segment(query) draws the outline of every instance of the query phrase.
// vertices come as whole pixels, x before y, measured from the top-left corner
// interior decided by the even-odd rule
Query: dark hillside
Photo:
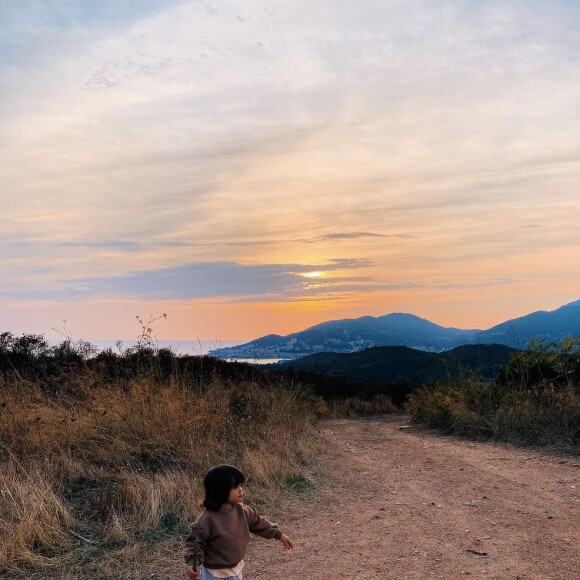
[[[511,357],[518,350],[507,346],[496,344],[487,345],[481,344],[467,345],[458,347],[450,351],[442,353],[438,355],[444,363],[448,365],[448,370],[453,377],[459,377],[463,376],[467,373],[473,374],[488,379],[496,378],[501,367],[505,366],[509,361]]]
[[[467,345],[442,353],[432,353],[416,350],[406,347],[377,347],[354,353],[321,353],[305,357],[279,365],[282,369],[290,369],[299,376],[303,373],[315,373],[359,383],[375,384],[393,383],[399,381],[405,381],[412,384],[433,383],[450,378],[459,378],[468,375],[479,375],[485,378],[494,378],[501,366],[507,363],[511,356],[517,350],[501,345]]]

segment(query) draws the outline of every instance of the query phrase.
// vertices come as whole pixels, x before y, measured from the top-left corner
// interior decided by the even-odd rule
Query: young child
[[[289,550],[293,548],[293,542],[278,529],[278,524],[272,523],[249,506],[243,504],[244,493],[242,485],[245,481],[245,476],[241,471],[230,465],[220,465],[210,470],[204,478],[205,498],[203,504],[205,508],[192,525],[190,533],[185,541],[185,561],[188,567],[187,572],[190,580],[210,580],[214,578],[237,580],[242,580],[242,570],[244,566],[244,558],[248,545],[250,532],[265,538],[274,538],[281,541],[285,549]]]

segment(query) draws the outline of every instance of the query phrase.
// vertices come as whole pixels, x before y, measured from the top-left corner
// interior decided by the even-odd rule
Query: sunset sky
[[[580,3],[572,0],[315,0],[203,0],[1,0],[0,5],[0,281],[0,331],[50,333],[65,323],[74,336],[89,339],[131,338],[138,334],[135,316],[169,315],[157,325],[160,338],[250,339],[272,332],[284,334],[330,319],[408,311],[449,327],[484,328],[538,309],[549,310],[580,298]]]

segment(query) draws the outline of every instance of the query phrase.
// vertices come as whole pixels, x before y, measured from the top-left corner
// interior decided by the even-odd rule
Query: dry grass
[[[50,467],[39,462],[24,467],[15,457],[3,464],[0,474],[0,536],[2,540],[0,547],[0,563],[4,570],[17,568],[20,564],[30,564],[41,565],[50,560],[52,556],[66,553],[71,547],[71,537],[66,529],[77,524],[69,508],[57,490]]]
[[[330,401],[328,405],[328,416],[333,417],[349,417],[364,416],[389,413],[396,413],[400,411],[392,402],[388,396],[378,395],[370,399],[363,399],[355,397],[344,399],[338,399]]]
[[[169,354],[147,349],[120,357],[107,354],[99,360],[83,358],[70,346],[52,351],[33,337],[9,338],[2,343],[6,360],[20,360],[19,372],[12,366],[0,376],[0,576],[15,578],[137,578],[157,545],[181,541],[189,524],[200,512],[205,472],[218,463],[236,464],[249,476],[245,486],[248,502],[269,513],[276,512],[286,497],[311,489],[308,466],[319,462],[324,449],[315,429],[316,418],[373,414],[398,411],[387,397],[328,401],[271,374],[268,379],[241,366],[226,366],[201,359],[181,361]],[[15,347],[21,343],[29,346],[25,356]]]
[[[72,570],[91,570],[90,577],[107,577],[104,568],[138,560],[151,542],[174,535],[181,537],[187,524],[199,513],[204,473],[214,464],[235,463],[250,476],[248,494],[265,509],[277,502],[285,478],[299,474],[303,463],[315,461],[321,451],[313,428],[315,416],[312,399],[302,392],[275,385],[268,388],[251,383],[233,385],[216,382],[193,389],[173,381],[164,385],[142,378],[123,388],[101,384],[59,397],[45,395],[36,384],[19,381],[0,383],[0,573],[17,577],[71,577]]]
[[[525,389],[474,381],[467,381],[454,385],[447,385],[436,388],[423,388],[410,395],[406,408],[413,416],[413,421],[451,433],[457,433],[462,435],[491,437],[518,444],[540,445],[576,453],[580,452],[580,395],[577,387],[570,385],[556,387],[552,384],[540,384]]]
[[[532,340],[526,350],[515,352],[508,363],[502,367],[494,381],[467,380],[431,388],[425,387],[410,395],[407,406],[415,421],[447,431],[470,435],[476,434],[494,437],[515,443],[540,445],[576,453],[580,452],[580,342],[573,338],[568,338],[559,343],[548,343]]]
[[[580,393],[571,385],[557,389],[552,385],[548,384],[531,391],[512,392],[505,396],[503,403],[489,421],[492,432],[505,440],[519,442],[530,442],[544,446],[566,448],[577,453],[580,451]]]

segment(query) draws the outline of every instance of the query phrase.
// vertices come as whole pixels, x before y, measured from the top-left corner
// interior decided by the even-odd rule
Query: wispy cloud
[[[329,240],[349,240],[363,238],[394,238],[411,239],[416,237],[409,234],[383,234],[368,232],[336,232],[323,235],[316,238],[312,241]]]
[[[464,290],[478,288],[483,288],[491,286],[504,285],[509,285],[514,283],[513,278],[507,277],[502,278],[495,278],[481,281],[474,283],[445,283],[435,284],[433,287],[437,289],[452,290]]]

